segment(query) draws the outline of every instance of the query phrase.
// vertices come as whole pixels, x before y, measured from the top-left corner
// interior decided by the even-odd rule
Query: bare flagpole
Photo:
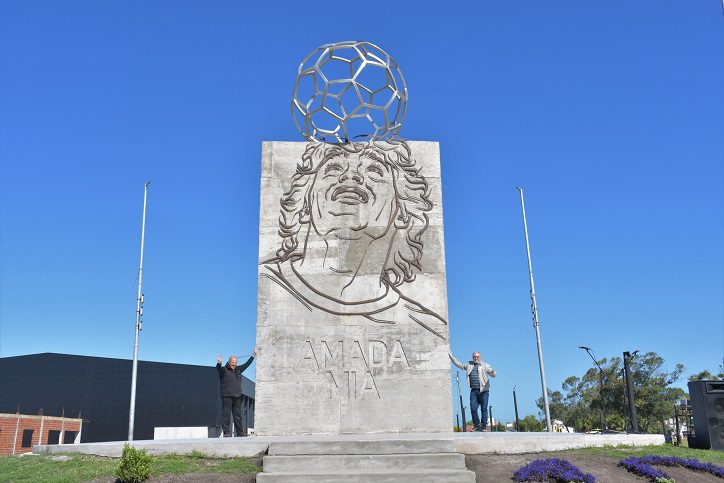
[[[539,326],[537,305],[534,284],[531,258],[524,201],[523,189],[520,187],[515,187],[519,190],[522,210],[529,272],[530,288],[530,295],[532,303],[531,308],[533,316],[533,323],[536,335],[540,374],[542,388],[547,431],[552,433],[552,427],[550,417],[549,404],[547,392],[547,388],[540,335]]]
[[[147,197],[148,188],[150,181],[145,183],[144,188],[144,197],[142,221],[140,264],[138,275],[138,283],[137,304],[135,330],[131,389],[129,416],[128,440],[132,442],[134,429],[135,407],[137,376],[138,354],[138,346],[139,334],[142,329],[143,297],[142,288],[143,263],[145,232]]]

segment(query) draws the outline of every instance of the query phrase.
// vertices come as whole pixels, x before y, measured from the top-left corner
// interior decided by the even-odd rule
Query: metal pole
[[[458,432],[461,432],[460,421],[460,417],[459,413],[457,414],[456,415],[456,421],[458,429]]]
[[[604,393],[604,379],[605,373],[603,369],[598,362],[594,356],[591,349],[585,346],[579,346],[579,348],[585,350],[591,358],[599,370],[600,394],[602,404],[601,419],[601,433],[607,432],[606,422],[606,418],[605,413],[606,413]]]
[[[135,328],[134,345],[132,370],[131,394],[130,398],[129,419],[128,440],[133,441],[135,410],[138,356],[138,345],[139,333],[142,329],[143,296],[142,289],[143,261],[144,249],[147,194],[150,182],[146,182],[144,186],[144,197],[142,221],[141,246],[140,253],[140,263],[138,277],[138,283],[137,304]]]
[[[619,371],[621,375],[624,380],[623,391],[623,408],[624,430],[626,432],[630,432],[627,429],[628,407],[627,399],[628,401],[627,393],[625,371],[625,357],[624,360],[624,368]]]
[[[675,423],[676,439],[676,443],[673,443],[680,447],[681,441],[680,433],[679,418],[679,413],[676,404],[674,406],[674,417]]]
[[[467,432],[467,425],[465,413],[465,406],[463,406],[463,401],[460,383],[459,372],[456,371],[456,376],[457,384],[459,392],[460,404],[462,416],[463,430],[463,432]]]
[[[515,389],[514,385],[513,392],[514,403],[515,415],[515,429],[517,433],[520,429],[519,428],[519,419],[517,401]]]
[[[491,432],[495,431],[494,418],[493,420],[492,406],[489,406],[489,412],[490,420]]]
[[[623,353],[624,357],[624,367],[629,408],[631,420],[632,430],[633,433],[639,433],[639,429],[635,404],[633,381],[631,377],[630,368],[630,364],[633,357],[639,351],[637,350],[632,353],[626,352]]]
[[[522,210],[526,247],[529,272],[530,286],[531,308],[533,316],[533,324],[535,329],[541,382],[544,404],[547,431],[552,433],[552,427],[550,417],[549,403],[548,398],[542,350],[539,327],[537,304],[536,299],[529,242],[527,226],[527,222],[525,210],[523,189],[520,187],[515,187],[519,190]]]

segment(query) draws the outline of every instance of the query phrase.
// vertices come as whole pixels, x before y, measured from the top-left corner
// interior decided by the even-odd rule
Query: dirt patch
[[[499,483],[512,480],[513,473],[522,466],[534,460],[554,457],[566,459],[586,473],[592,474],[598,482],[635,483],[641,483],[649,481],[642,477],[637,476],[618,466],[619,458],[601,456],[583,455],[573,452],[546,452],[509,455],[466,455],[466,465],[468,469],[476,473],[476,483]],[[697,472],[682,467],[673,467],[655,466],[675,479],[677,483],[722,483],[721,479],[710,474]]]

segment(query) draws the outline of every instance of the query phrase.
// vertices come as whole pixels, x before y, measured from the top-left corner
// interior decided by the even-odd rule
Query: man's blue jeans
[[[488,409],[489,391],[487,390],[482,392],[478,389],[471,389],[470,396],[470,408],[474,427],[476,428],[480,425],[483,430],[487,425],[488,419]],[[478,407],[481,406],[481,419],[478,415]]]

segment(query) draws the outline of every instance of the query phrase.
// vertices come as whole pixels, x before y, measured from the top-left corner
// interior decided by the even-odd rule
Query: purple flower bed
[[[566,460],[558,458],[543,459],[535,460],[517,470],[513,476],[514,481],[520,482],[533,481],[547,481],[552,480],[558,482],[572,482],[595,483],[596,480],[593,475],[584,473],[578,468]]]
[[[642,457],[628,457],[620,461],[619,465],[634,473],[648,478],[652,481],[671,480],[670,476],[662,471],[656,469],[651,465],[674,466],[681,466],[695,471],[706,472],[718,477],[724,479],[724,467],[718,466],[711,463],[703,463],[695,459],[684,459],[679,457],[646,455]]]

